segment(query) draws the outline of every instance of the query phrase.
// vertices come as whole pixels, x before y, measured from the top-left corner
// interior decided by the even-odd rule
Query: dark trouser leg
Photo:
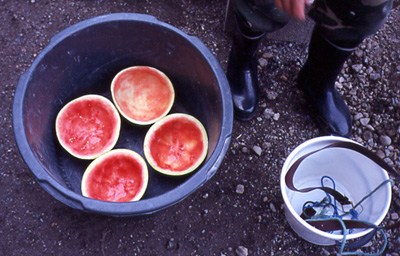
[[[309,14],[316,22],[309,46],[309,55],[305,64],[301,70],[298,77],[298,84],[304,93],[309,103],[317,118],[317,123],[325,133],[347,137],[351,136],[352,127],[351,120],[351,116],[345,103],[338,92],[335,88],[335,82],[345,62],[351,54],[354,49],[361,43],[364,38],[371,34],[376,32],[383,23],[391,7],[391,0],[387,1],[381,0],[359,1],[329,0],[316,0],[315,4]]]

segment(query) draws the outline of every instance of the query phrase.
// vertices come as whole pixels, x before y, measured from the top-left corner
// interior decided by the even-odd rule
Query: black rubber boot
[[[335,82],[342,69],[344,63],[349,57],[353,50],[339,49],[322,37],[316,29],[313,30],[309,46],[309,54],[306,62],[300,71],[298,77],[298,86],[304,93],[306,98],[316,117],[316,121],[321,130],[327,134],[351,138],[352,130],[352,122],[348,107],[335,87]]]
[[[256,113],[258,106],[259,90],[258,85],[257,66],[257,62],[255,54],[259,44],[265,33],[256,33],[247,28],[246,22],[240,16],[236,16],[236,30],[233,38],[233,42],[228,61],[227,73],[227,77],[229,81],[231,90],[234,109],[235,118],[242,121],[251,119]]]

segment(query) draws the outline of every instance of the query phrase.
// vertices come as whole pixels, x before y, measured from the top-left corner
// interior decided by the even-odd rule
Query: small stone
[[[391,129],[387,131],[387,135],[390,137],[398,135],[397,134],[397,133],[395,129]]]
[[[248,256],[248,250],[247,248],[243,246],[239,246],[236,250],[237,251],[235,251],[238,256]]]
[[[280,79],[285,82],[289,80],[288,79],[285,75],[281,75],[283,76],[280,76]]]
[[[172,250],[170,249],[175,249],[177,246],[177,244],[174,238],[173,238],[169,239],[169,240],[167,244],[167,249]]]
[[[392,220],[396,220],[399,219],[399,214],[395,212],[391,213],[391,218]]]
[[[278,94],[277,92],[273,91],[267,91],[267,98],[270,100],[275,100],[277,98]]]
[[[267,142],[263,142],[262,144],[262,148],[265,149],[269,148],[273,145],[271,143]]]
[[[361,57],[363,56],[364,52],[362,50],[358,49],[355,51],[355,55],[360,58]]]
[[[378,150],[376,153],[376,155],[382,159],[385,158],[385,154],[382,150]]]
[[[363,133],[363,136],[364,140],[368,141],[369,139],[373,138],[373,133],[371,131],[367,130]]]
[[[236,188],[236,193],[241,194],[245,193],[244,192],[244,185],[240,184],[238,184]]]
[[[252,147],[254,148],[252,148],[255,154],[257,154],[259,157],[261,155],[262,151],[261,147],[260,147],[256,145],[254,146]]]
[[[368,125],[369,121],[370,123],[370,118],[361,118],[360,121],[360,123],[364,126]]]
[[[271,202],[269,206],[271,210],[271,211],[276,212],[276,208],[274,204],[272,203]]]
[[[371,131],[375,131],[375,129],[372,125],[368,124],[365,126],[365,127]]]
[[[273,116],[273,119],[276,121],[278,121],[280,117],[280,114],[279,113],[275,113]]]
[[[260,58],[258,61],[260,66],[262,67],[266,67],[268,64],[268,60],[264,59],[265,58]]]
[[[273,54],[269,52],[265,53],[263,53],[262,56],[263,58],[268,59],[272,58],[273,56]]]
[[[379,78],[380,80],[380,76],[381,77],[379,73],[374,73],[376,72],[370,74],[370,79],[374,81],[378,80]]]
[[[351,68],[358,73],[362,70],[363,65],[361,64],[354,64],[356,65],[352,65]]]
[[[381,135],[380,137],[380,141],[382,145],[386,146],[391,145],[392,142],[390,137],[386,135]]]
[[[248,153],[248,148],[247,147],[243,147],[242,150],[243,153]]]
[[[324,248],[321,249],[324,254],[324,255],[329,256],[330,254],[330,252]]]
[[[356,113],[354,116],[354,120],[358,120],[362,118],[363,118],[363,114],[361,113]]]
[[[272,109],[266,108],[264,111],[263,115],[265,116],[263,117],[269,118],[269,119],[273,117],[274,113]]]

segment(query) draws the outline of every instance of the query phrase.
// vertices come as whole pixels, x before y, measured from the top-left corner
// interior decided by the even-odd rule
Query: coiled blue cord
[[[393,185],[393,179],[389,179],[384,181],[380,184],[373,190],[365,196],[347,212],[345,210],[340,216],[338,208],[336,199],[333,203],[331,197],[328,193],[320,202],[316,202],[308,201],[303,205],[303,215],[307,217],[306,221],[318,221],[325,220],[328,218],[337,220],[341,224],[342,228],[343,241],[342,241],[340,250],[340,254],[345,255],[364,255],[373,256],[382,254],[386,248],[387,244],[387,237],[383,229],[376,225],[372,223],[360,220],[358,220],[358,217],[363,210],[363,206],[361,204],[383,186],[389,182]],[[342,219],[347,215],[350,215],[352,220],[358,221],[362,223],[365,223],[373,227],[381,232],[384,240],[384,243],[382,247],[379,252],[375,253],[353,252],[344,252],[344,250],[347,238],[347,234],[350,234],[354,231],[351,229],[347,229]],[[308,208],[313,208],[315,207],[323,207],[319,214],[313,216],[309,216],[305,213]],[[321,179],[321,185],[325,187],[324,180],[328,179],[332,182],[332,186],[336,191],[336,186],[334,181],[331,177],[327,176],[323,176]],[[326,214],[327,210],[327,207],[333,207],[333,213],[330,215]],[[361,208],[360,212],[356,211],[357,206]],[[332,233],[333,231],[329,232]]]

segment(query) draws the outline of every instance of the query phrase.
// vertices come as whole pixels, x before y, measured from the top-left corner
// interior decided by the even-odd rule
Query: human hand
[[[299,20],[304,21],[305,19],[305,5],[309,5],[311,4],[311,0],[275,0],[275,3],[278,8],[284,10],[285,12]]]

